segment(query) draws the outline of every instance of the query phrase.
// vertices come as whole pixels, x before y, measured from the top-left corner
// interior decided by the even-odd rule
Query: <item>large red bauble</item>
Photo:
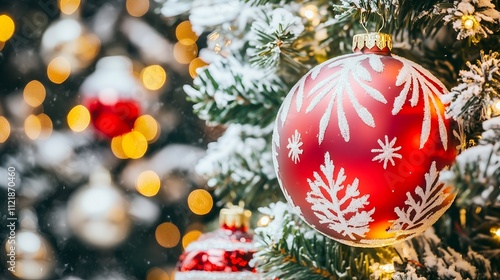
[[[140,116],[140,105],[136,100],[130,99],[117,100],[112,103],[105,104],[97,96],[92,98],[89,98],[84,101],[85,105],[90,112],[92,124],[97,131],[110,138],[124,134],[131,131],[137,118]]]
[[[278,114],[273,135],[273,158],[278,180],[287,199],[295,208],[305,222],[328,237],[350,246],[373,247],[389,245],[409,238],[427,229],[443,214],[453,201],[454,195],[451,188],[438,181],[439,171],[452,163],[457,153],[452,137],[450,121],[444,117],[444,107],[439,97],[448,90],[429,71],[406,59],[392,54],[386,45],[378,46],[374,45],[357,48],[355,53],[331,59],[313,68],[293,87],[283,103]]]

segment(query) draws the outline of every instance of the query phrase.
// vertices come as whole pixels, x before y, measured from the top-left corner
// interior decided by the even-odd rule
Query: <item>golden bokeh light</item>
[[[197,40],[198,36],[192,29],[191,21],[187,20],[182,22],[176,27],[176,37],[181,44],[186,45],[190,45],[194,44]]]
[[[80,0],[60,0],[59,3],[59,7],[62,13],[67,15],[71,15],[72,14],[79,8],[80,4]]]
[[[169,280],[170,278],[167,272],[164,270],[158,267],[154,267],[147,271],[147,273],[146,280]]]
[[[39,118],[32,114],[25,119],[24,124],[24,130],[26,134],[31,140],[35,140],[40,136],[42,128],[42,125]]]
[[[197,69],[208,65],[206,62],[201,59],[202,58],[196,57],[198,58],[194,58],[189,64],[189,72],[190,76],[194,79],[197,75],[196,71]]]
[[[132,16],[136,17],[140,17],[144,15],[148,12],[149,8],[150,5],[149,0],[127,0],[126,3],[126,9],[128,13]]]
[[[39,120],[41,127],[40,134],[38,138],[39,139],[45,139],[49,137],[52,133],[53,129],[53,124],[51,118],[47,115],[42,113],[42,114],[37,115],[37,117]]]
[[[147,150],[148,144],[146,139],[143,134],[137,131],[132,131],[123,135],[122,143],[122,147],[124,154],[128,157],[132,159],[137,159],[143,157]]]
[[[13,35],[15,30],[15,24],[12,18],[7,15],[3,14],[5,15],[0,15],[0,40],[1,42],[5,42],[10,39]]]
[[[90,64],[98,54],[100,50],[101,44],[99,37],[97,35],[90,33],[86,33],[76,39],[75,44],[75,54],[82,63],[82,66]]]
[[[122,145],[123,136],[115,136],[117,137],[113,137],[111,141],[111,148],[112,152],[115,156],[116,157],[120,159],[127,159],[129,158],[125,153],[123,150],[123,143]]]
[[[189,194],[188,199],[188,205],[191,211],[196,214],[199,215],[204,215],[210,212],[213,206],[213,200],[209,192],[203,189],[196,189],[198,190],[194,190]]]
[[[60,56],[55,58],[48,64],[47,69],[47,75],[50,81],[56,84],[60,84],[64,82],[69,76],[71,72],[71,68],[70,63],[66,58]]]
[[[8,121],[5,117],[1,116],[0,117],[0,143],[4,143],[9,138],[11,129]]]
[[[134,130],[139,132],[144,135],[144,136],[148,142],[156,139],[158,134],[159,127],[157,122],[152,116],[148,115],[143,115],[136,119],[136,120],[134,124]]]
[[[166,222],[159,225],[158,226],[155,231],[155,238],[159,245],[166,248],[171,248],[176,247],[180,240],[180,232],[177,226],[172,223],[168,222]]]
[[[182,64],[188,64],[197,56],[198,52],[198,46],[195,44],[188,45],[182,44],[178,41],[174,46],[173,50],[173,54],[176,61]]]
[[[33,107],[37,107],[41,105],[45,99],[46,95],[46,90],[43,84],[37,80],[33,80],[26,84],[26,85],[23,92],[23,97],[26,103],[31,106]]]
[[[267,215],[264,215],[258,220],[257,225],[259,227],[266,227],[271,222],[271,218]]]
[[[197,240],[202,234],[202,232],[198,230],[193,230],[188,232],[183,236],[182,240],[182,244],[184,249],[192,242]]]
[[[1,41],[0,42],[0,50],[1,52],[4,47],[5,45],[5,42]]]
[[[86,129],[90,123],[91,119],[90,113],[86,107],[82,105],[77,105],[71,109],[67,116],[67,122],[70,129],[75,132],[80,132]]]
[[[144,196],[149,197],[153,196],[157,194],[160,188],[160,179],[158,175],[153,171],[152,170],[148,170],[143,172],[138,176],[138,177],[136,181],[136,190],[141,194]]]
[[[142,82],[145,87],[150,90],[157,90],[161,88],[165,84],[167,76],[165,70],[159,65],[152,65],[145,67],[141,72],[141,76],[140,74],[141,80]]]

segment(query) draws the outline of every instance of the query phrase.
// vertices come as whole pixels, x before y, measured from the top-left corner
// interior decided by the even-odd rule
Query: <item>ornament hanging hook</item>
[[[366,32],[368,34],[369,32],[366,27],[367,18],[367,14],[366,10],[362,9],[360,16],[360,23],[363,28]]]
[[[381,26],[378,30],[377,33],[380,33],[381,31],[385,26],[385,18],[380,11],[377,11],[377,13],[380,17],[382,21],[382,25]]]

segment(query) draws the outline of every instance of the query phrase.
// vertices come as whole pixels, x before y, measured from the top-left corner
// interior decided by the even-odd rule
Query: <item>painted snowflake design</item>
[[[394,146],[398,137],[394,137],[389,143],[388,137],[389,136],[385,135],[385,143],[381,141],[383,140],[378,139],[378,144],[380,145],[381,149],[372,149],[371,152],[378,153],[380,153],[371,160],[374,161],[378,160],[379,162],[383,162],[383,168],[386,169],[388,164],[386,163],[391,162],[392,166],[394,166],[395,165],[394,158],[398,158],[401,159],[402,155],[395,152],[400,150],[402,146],[394,147]]]
[[[346,178],[343,167],[339,171],[336,178],[334,178],[334,166],[333,162],[330,158],[329,152],[325,152],[324,165],[320,165],[321,175],[317,172],[313,172],[314,180],[309,179],[307,180],[311,189],[307,194],[306,201],[313,205],[311,208],[321,224],[328,224],[329,228],[343,235],[355,240],[357,236],[364,237],[369,230],[369,225],[373,220],[371,216],[375,211],[375,207],[369,211],[359,211],[368,205],[369,194],[361,196],[358,187],[359,181],[356,177],[350,185],[344,186]],[[341,197],[338,196],[345,187],[344,195]]]
[[[292,135],[292,137],[288,139],[288,144],[286,148],[289,149],[288,157],[292,159],[293,160],[295,164],[300,160],[299,156],[303,153],[303,149],[299,148],[304,144],[301,140],[301,134],[297,131],[299,130],[295,130],[294,135]]]
[[[404,202],[405,206],[401,208],[397,207],[394,210],[398,218],[392,221],[393,223],[388,232],[395,232],[397,236],[405,238],[423,232],[439,219],[449,207],[452,203],[454,194],[447,190],[448,187],[443,183],[438,181],[439,173],[436,167],[436,162],[433,160],[429,172],[425,174],[425,178],[426,184],[424,188],[416,186],[414,193],[406,192],[407,200]]]

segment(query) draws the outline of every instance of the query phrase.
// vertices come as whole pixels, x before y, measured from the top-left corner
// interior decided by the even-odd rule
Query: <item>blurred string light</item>
[[[0,15],[0,42],[5,42],[10,39],[13,35],[15,30],[15,24],[12,18],[7,15],[3,14],[4,15]]]
[[[45,99],[46,95],[46,90],[43,84],[37,80],[33,80],[26,84],[26,85],[23,92],[23,97],[26,103],[31,106],[33,107],[37,107],[41,105]]]
[[[175,33],[176,33],[176,37],[180,44],[186,45],[188,46],[194,44],[195,44],[198,39],[198,35],[192,30],[192,25],[190,21],[186,20],[177,25]]]
[[[157,139],[159,134],[159,126],[156,120],[150,115],[143,115],[139,117],[135,120],[134,126],[134,130],[139,132],[143,134],[145,138],[148,142],[151,142]]]
[[[131,132],[124,134],[122,140],[122,148],[125,155],[129,158],[134,159],[138,159],[144,156],[148,148],[148,143],[146,139],[143,134],[137,131],[131,131]]]
[[[163,87],[166,81],[167,77],[165,70],[159,65],[151,65],[146,67],[141,71],[140,78],[143,84],[147,89],[152,90],[157,90]]]
[[[71,72],[71,67],[69,62],[65,57],[59,56],[50,61],[50,62],[47,67],[47,75],[50,81],[56,84],[60,84],[64,82],[69,76]]]
[[[1,116],[0,117],[0,143],[3,143],[9,138],[11,129],[8,121],[5,117]]]
[[[157,227],[155,231],[155,238],[159,245],[165,248],[171,248],[176,247],[180,240],[180,232],[177,226],[170,222],[166,222],[157,226]]]
[[[191,211],[195,214],[199,215],[203,215],[208,214],[211,210],[213,206],[213,200],[209,192],[203,189],[196,189],[198,190],[194,190],[189,194],[188,199],[188,206]]]
[[[70,129],[75,132],[80,132],[86,129],[90,123],[91,118],[90,113],[86,107],[82,105],[77,105],[71,109],[67,116],[67,122]]]
[[[258,220],[257,225],[259,227],[266,227],[271,221],[271,217],[267,215],[264,215]]]
[[[126,9],[129,14],[130,15],[134,17],[140,17],[144,15],[148,12],[150,5],[149,0],[127,0],[126,3]]]
[[[63,14],[70,15],[72,14],[79,9],[80,4],[80,0],[60,0],[59,2],[59,6],[60,10]]]
[[[203,233],[199,230],[193,230],[189,231],[184,235],[182,239],[182,244],[184,250],[191,242],[192,242],[197,240],[202,234]]]
[[[193,59],[197,57],[198,53],[198,47],[196,44],[186,45],[182,44],[178,41],[174,46],[173,50],[173,54],[176,61],[182,64],[189,64]]]
[[[493,227],[490,231],[494,238],[497,238],[495,239],[500,240],[500,227]]]
[[[316,26],[319,25],[321,19],[319,14],[318,7],[314,5],[310,4],[302,7],[299,12],[301,16],[306,18],[311,24],[312,26]]]
[[[0,42],[0,50],[1,52],[4,47],[5,45],[5,42],[1,41]]]
[[[153,196],[157,194],[160,188],[160,179],[158,175],[153,171],[152,170],[148,170],[143,172],[138,176],[138,177],[136,181],[136,190],[141,194],[144,196],[149,197]]]
[[[111,141],[111,148],[112,152],[117,158],[122,159],[127,159],[128,157],[123,150],[122,139],[123,141],[123,136],[115,136],[117,137],[113,137]]]
[[[167,271],[164,270],[158,267],[154,267],[150,269],[149,269],[147,273],[146,280],[170,280],[170,278]]]
[[[43,114],[35,115],[31,114],[25,119],[24,124],[24,129],[26,134],[31,140],[44,139],[48,138],[51,134],[53,129],[53,125],[50,117],[42,113]]]
[[[208,64],[201,59],[202,58],[197,57],[190,62],[189,67],[189,72],[190,76],[194,79],[197,75],[197,69],[208,65]]]

